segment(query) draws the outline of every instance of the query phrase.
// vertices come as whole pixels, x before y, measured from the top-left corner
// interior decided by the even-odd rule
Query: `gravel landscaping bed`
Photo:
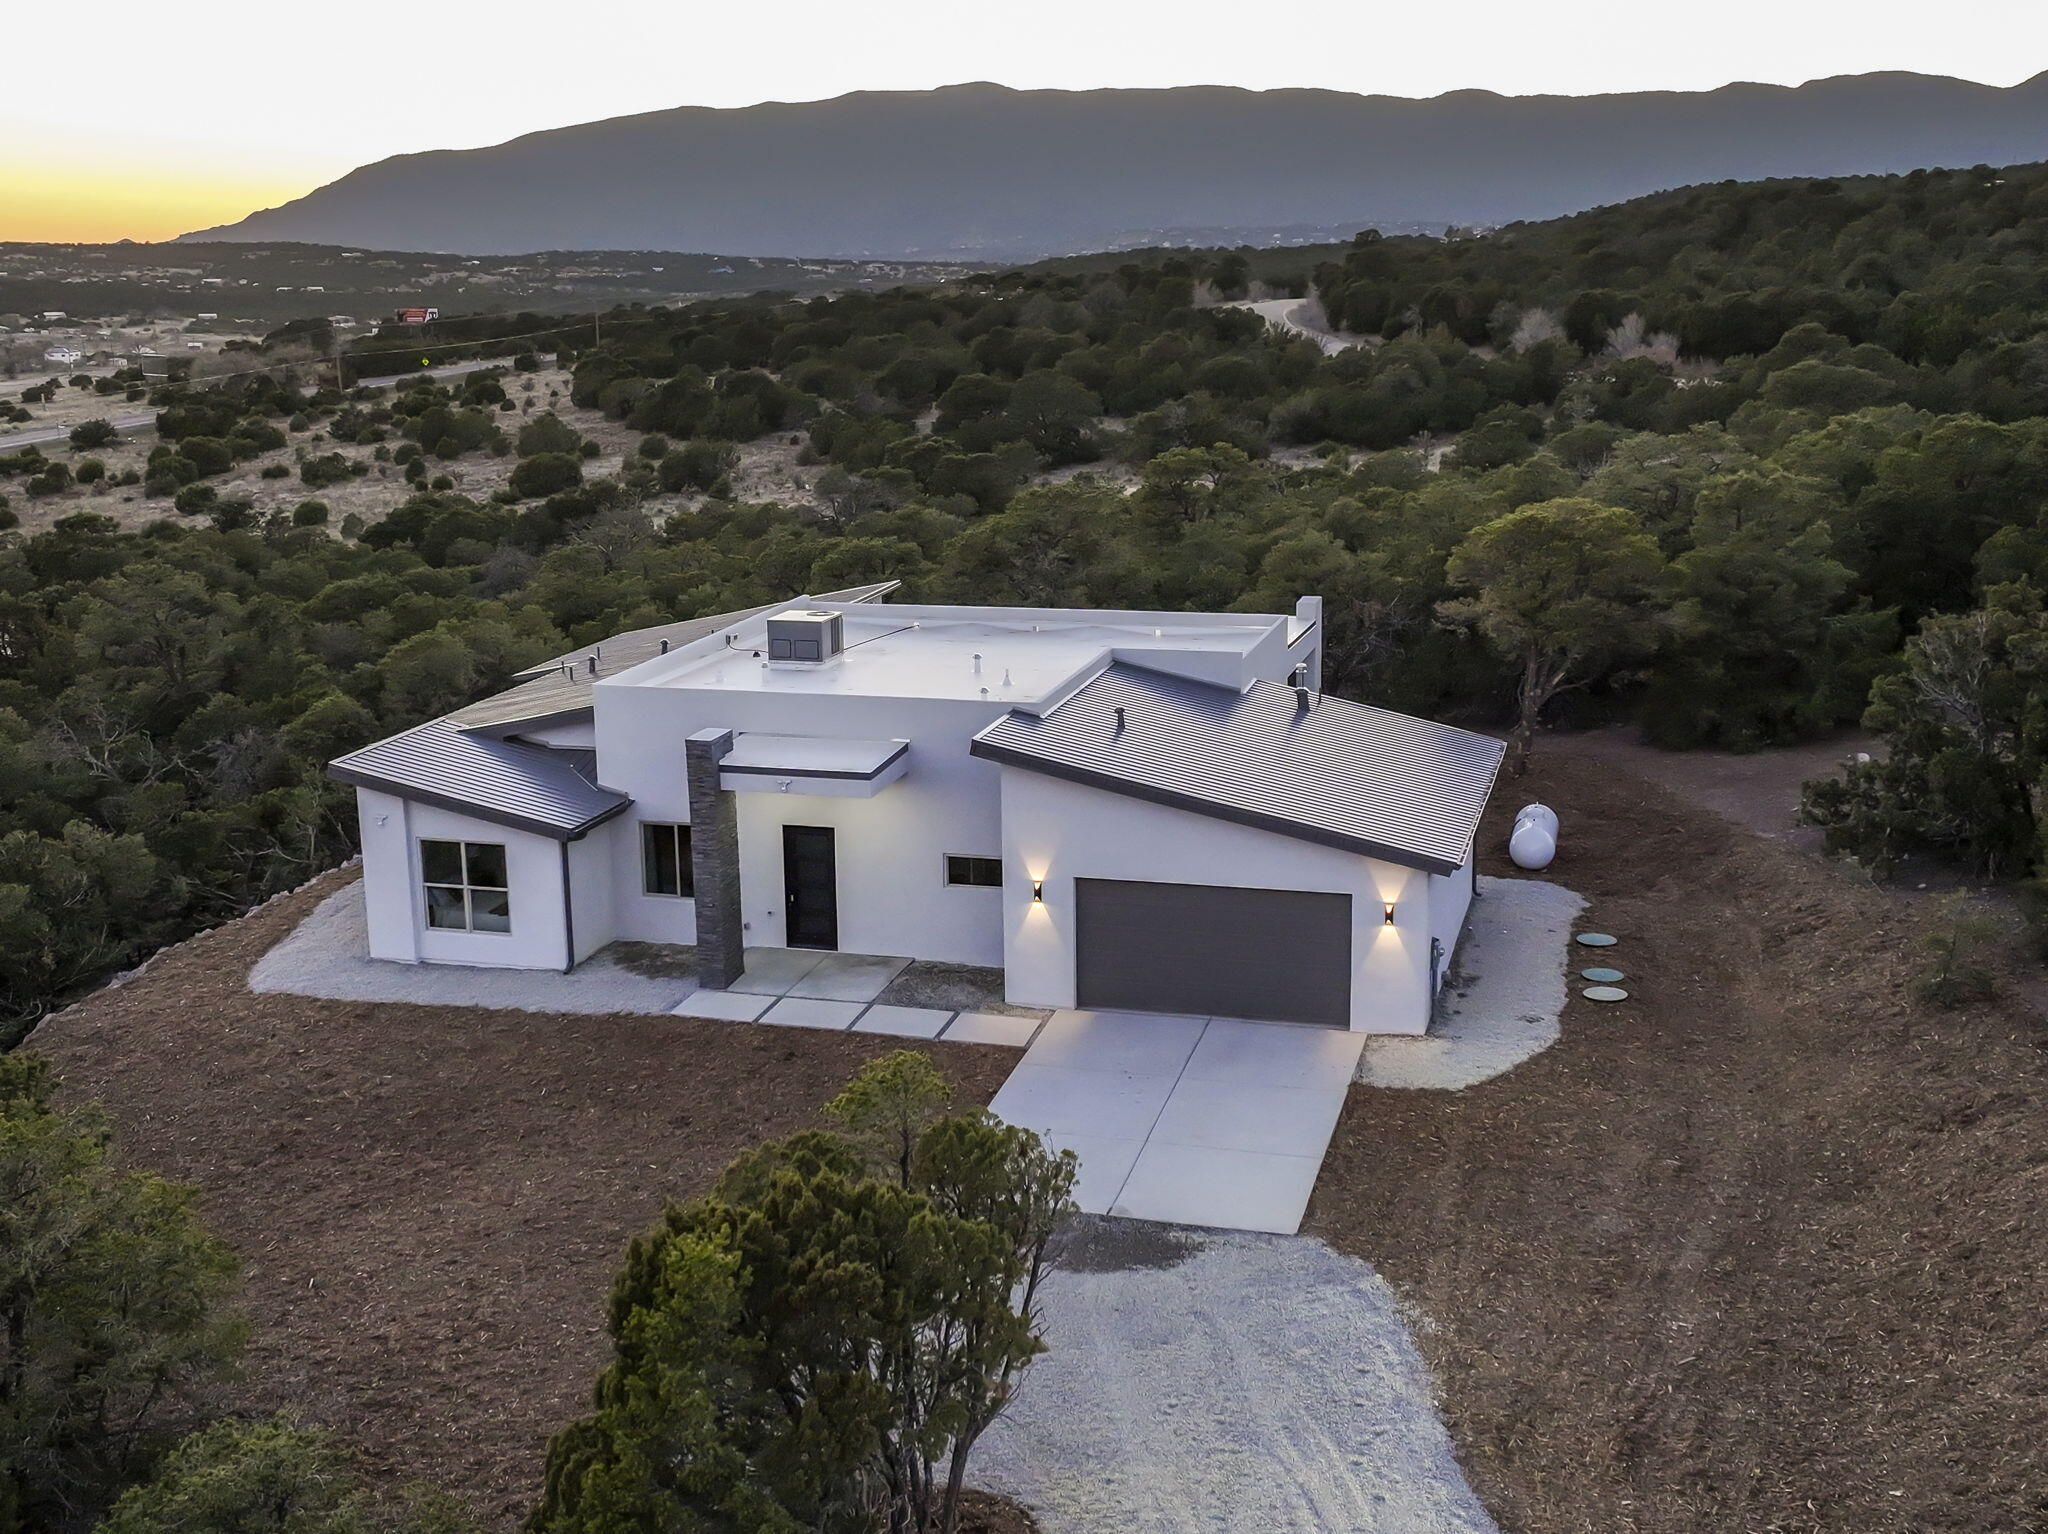
[[[1049,1352],[1031,1369],[1013,1406],[984,1439],[973,1463],[974,1480],[1030,1506],[1048,1534],[1493,1534],[1495,1526],[1464,1480],[1399,1301],[1370,1267],[1313,1239],[1195,1231],[1106,1219],[1086,1219],[1042,1294]]]
[[[1572,928],[1586,902],[1570,889],[1538,879],[1481,877],[1457,969],[1447,984],[1439,1018],[1426,1037],[1371,1039],[1362,1055],[1356,1079],[1362,1084],[1386,1087],[1461,1090],[1501,1075],[1556,1043],[1567,998]]]
[[[363,885],[358,878],[322,901],[290,935],[258,960],[248,975],[250,991],[349,1001],[389,1002],[569,1013],[667,1015],[696,988],[694,982],[645,963],[630,969],[603,951],[568,972],[439,964],[407,964],[368,957]]]

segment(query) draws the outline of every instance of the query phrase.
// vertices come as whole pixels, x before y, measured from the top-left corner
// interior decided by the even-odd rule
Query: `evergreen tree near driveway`
[[[972,1447],[1009,1401],[1022,1372],[1042,1349],[1035,1306],[1052,1235],[1071,1207],[1074,1157],[1047,1153],[1034,1135],[979,1114],[942,1115],[946,1087],[924,1056],[905,1050],[871,1064],[830,1107],[845,1132],[808,1131],[759,1148],[732,1164],[706,1198],[670,1207],[653,1231],[633,1241],[609,1303],[615,1356],[597,1383],[593,1414],[559,1433],[550,1448],[543,1499],[528,1527],[536,1534],[953,1534]]]

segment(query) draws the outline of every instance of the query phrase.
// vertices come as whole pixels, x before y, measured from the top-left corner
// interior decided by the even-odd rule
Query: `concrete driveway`
[[[1055,1149],[1073,1149],[1081,1163],[1076,1199],[1083,1211],[1177,1224],[1287,1234],[1297,1232],[1364,1044],[1364,1035],[1285,1024],[1109,1011],[1059,1011],[1047,1022],[990,1107],[1003,1121],[1035,1130]]]

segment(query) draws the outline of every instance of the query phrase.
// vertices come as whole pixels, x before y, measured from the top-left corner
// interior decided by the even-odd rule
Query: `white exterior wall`
[[[405,962],[440,962],[503,967],[563,969],[567,962],[561,843],[551,838],[366,789],[357,789],[364,852],[364,884],[371,956]],[[428,839],[496,843],[506,847],[512,930],[508,933],[461,932],[426,928],[418,842]]]
[[[1101,878],[1339,893],[1352,896],[1352,1030],[1380,1033],[1423,1033],[1429,1022],[1428,963],[1433,918],[1430,876],[1420,871],[1017,769],[1000,769],[1005,870],[1003,909],[1007,1000],[1016,1005],[1067,1007],[1075,1006],[1074,879]],[[1384,901],[1395,901],[1395,924],[1384,921]],[[1043,903],[1032,900],[1031,881],[1043,881]]]
[[[622,819],[615,818],[591,830],[583,839],[566,843],[568,857],[574,960],[580,962],[617,937],[615,910],[616,868],[625,839],[619,835]],[[637,863],[637,845],[632,849]],[[637,831],[626,829],[637,837]]]
[[[695,942],[695,901],[644,894],[640,850],[641,822],[689,823],[683,744],[692,732],[708,728],[862,739],[911,739],[904,776],[867,798],[777,792],[736,793],[746,941],[753,946],[781,946],[785,940],[781,826],[790,824],[834,827],[838,877],[839,943],[841,950],[986,965],[1002,962],[998,891],[944,885],[945,854],[999,855],[1000,837],[997,768],[969,754],[970,736],[1009,710],[1006,703],[627,687],[598,684],[596,714],[601,780],[635,800],[615,822],[614,893],[616,937],[670,943]]]
[[[1472,866],[1469,860],[1453,875],[1430,878],[1431,920],[1432,934],[1442,946],[1441,967],[1438,976],[1438,989],[1447,975],[1464,929],[1472,896]]]

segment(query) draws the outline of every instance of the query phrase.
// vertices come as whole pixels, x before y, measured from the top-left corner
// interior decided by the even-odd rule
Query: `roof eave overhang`
[[[970,744],[971,754],[990,761],[1184,811],[1438,875],[1450,875],[1464,866],[1464,860],[1452,861],[1336,831],[1209,800],[1068,763],[1051,760],[977,737]]]
[[[566,842],[578,840],[631,805],[627,798],[572,826],[549,822],[410,785],[336,762],[326,770],[329,777],[352,786],[387,793],[407,801],[429,805],[473,818]]]
[[[594,707],[588,703],[574,707],[540,711],[508,718],[484,720],[471,723],[459,722],[460,709],[454,717],[457,727],[467,734],[503,738],[527,729],[594,719]]]

